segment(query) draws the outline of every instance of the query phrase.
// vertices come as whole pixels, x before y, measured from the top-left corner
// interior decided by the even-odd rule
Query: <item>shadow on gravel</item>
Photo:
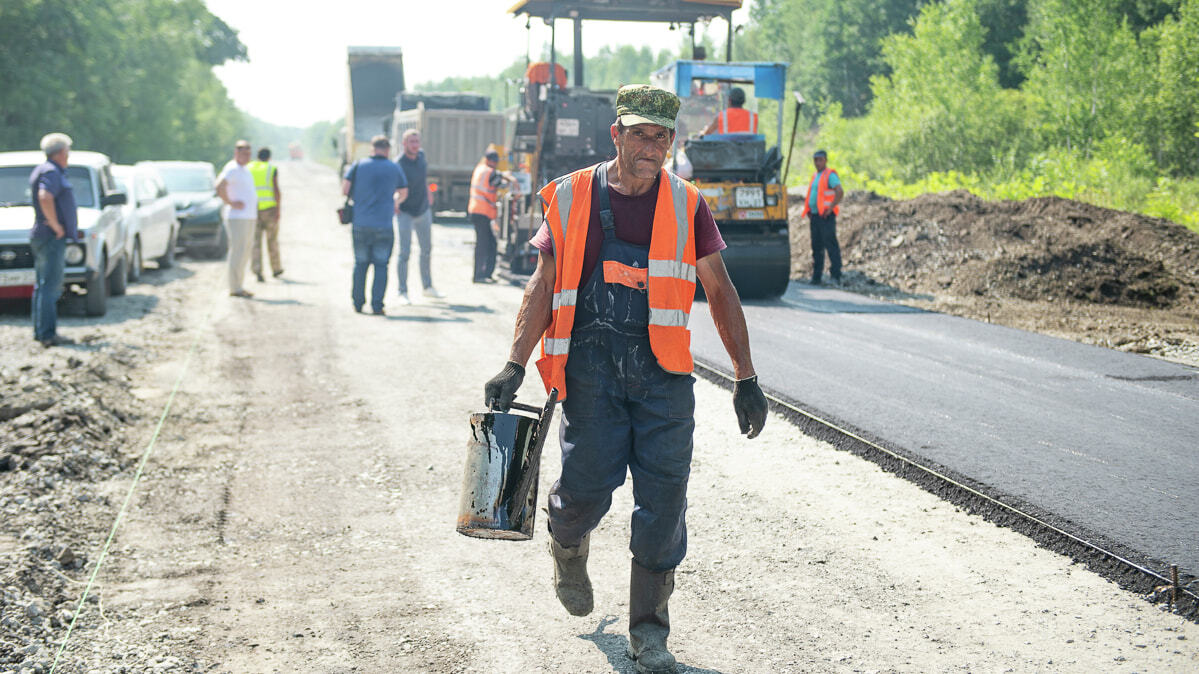
[[[77,327],[87,325],[111,325],[141,318],[155,309],[160,301],[156,295],[138,293],[135,288],[124,296],[110,298],[108,310],[104,316],[87,316],[85,296],[76,294],[64,295],[58,304],[58,318],[61,324],[68,327]],[[22,300],[0,300],[0,325],[14,325],[31,324],[31,314],[30,299]]]
[[[162,269],[148,268],[143,271],[140,281],[137,283],[153,286],[162,286],[177,280],[185,279],[193,277],[196,273],[176,263],[177,264],[169,269]]]
[[[270,299],[258,297],[250,298],[251,302],[270,305],[284,305],[307,306],[311,305],[308,303],[293,299]]]
[[[452,304],[442,307],[447,310],[456,313],[481,313],[492,314],[496,311],[490,307],[483,305],[469,305]]]
[[[383,317],[389,321],[397,321],[423,323],[441,323],[445,322],[462,323],[467,323],[471,322],[469,318],[461,317],[427,316],[414,316],[394,315],[388,314]]]
[[[616,634],[606,633],[605,629],[610,625],[619,621],[619,617],[607,615],[601,618],[595,631],[591,633],[578,635],[578,638],[593,642],[597,648],[606,656],[613,671],[622,674],[635,674],[636,670],[635,663],[627,656],[628,640],[626,636]],[[680,674],[723,674],[717,670],[692,667],[680,662],[676,671]]]

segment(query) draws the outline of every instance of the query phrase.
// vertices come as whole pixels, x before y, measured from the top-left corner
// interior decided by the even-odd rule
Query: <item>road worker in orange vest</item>
[[[476,232],[473,283],[495,283],[492,277],[496,263],[497,244],[493,223],[497,215],[498,188],[504,182],[513,180],[497,170],[499,155],[497,151],[489,148],[472,173],[468,213]]]
[[[808,216],[810,221],[810,231],[813,260],[813,274],[810,281],[811,285],[820,285],[822,281],[823,261],[826,250],[829,259],[832,284],[839,286],[841,282],[841,256],[836,234],[836,218],[839,213],[839,203],[843,200],[844,192],[837,172],[827,166],[827,154],[825,150],[817,150],[813,156],[815,171],[810,181],[801,217]]]
[[[710,312],[732,362],[735,378],[733,406],[742,433],[756,438],[766,419],[767,405],[754,370],[743,309],[719,253],[725,246],[706,202],[695,187],[662,167],[673,142],[679,99],[669,91],[646,85],[629,85],[618,90],[615,123],[610,127],[617,158],[559,177],[540,190],[546,218],[531,243],[540,250],[538,265],[525,290],[507,365],[485,387],[485,402],[493,409],[507,410],[524,378],[524,366],[539,342],[542,350],[537,365],[546,391],[556,387],[563,399],[562,472],[548,496],[549,547],[554,563],[555,592],[568,613],[582,617],[593,610],[593,593],[587,570],[590,534],[610,507],[612,492],[632,473],[635,507],[632,513],[629,652],[638,672],[674,672],[677,664],[666,643],[670,628],[668,602],[674,586],[675,570],[686,554],[685,510],[695,423],[694,381],[688,322],[697,280],[703,284]]]
[[[758,130],[758,114],[743,108],[747,98],[744,90],[738,87],[733,87],[730,92],[728,108],[720,113],[716,117],[703,132],[703,135],[718,133],[722,134],[731,133],[751,133],[756,134]]]

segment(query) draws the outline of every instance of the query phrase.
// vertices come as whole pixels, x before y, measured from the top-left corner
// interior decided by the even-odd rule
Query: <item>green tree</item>
[[[245,58],[245,49],[230,28],[210,13],[199,0],[96,0],[83,4],[60,0],[6,0],[0,7],[0,86],[6,97],[0,115],[0,148],[26,149],[34,146],[41,135],[53,129],[71,133],[78,148],[104,151],[121,163],[148,158],[194,158],[214,160],[225,155],[243,120],[212,72],[212,66],[231,58]]]
[[[1027,78],[1024,88],[1033,103],[1034,115],[1040,123],[1039,134],[1047,144],[1081,152],[1087,157],[1097,143],[1110,134],[1133,138],[1141,121],[1138,102],[1141,98],[1147,71],[1143,55],[1127,19],[1118,12],[1122,0],[1041,0],[1030,7],[1030,14],[1020,61]]]
[[[1142,44],[1149,70],[1145,77],[1151,85],[1149,93],[1140,96],[1132,105],[1142,112],[1138,117],[1144,121],[1143,142],[1151,151],[1159,166],[1173,173],[1193,176],[1199,173],[1199,147],[1192,135],[1194,128],[1199,125],[1199,51],[1195,47],[1196,37],[1199,33],[1199,0],[1184,0],[1177,17],[1168,16],[1159,24],[1142,34]]]
[[[979,19],[976,0],[947,0],[926,5],[912,25],[912,34],[894,34],[883,41],[882,54],[892,74],[872,78],[873,98],[868,116],[853,121],[842,119],[836,109],[826,118],[822,139],[830,148],[847,152],[855,167],[879,174],[891,172],[909,182],[934,171],[982,171],[1021,162],[1031,147],[1022,127],[1024,117],[1019,94],[999,87],[997,67],[991,57],[982,53],[985,31]]]

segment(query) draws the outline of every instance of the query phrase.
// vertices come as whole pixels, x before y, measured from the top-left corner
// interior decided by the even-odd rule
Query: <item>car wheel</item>
[[[157,259],[159,269],[169,269],[175,265],[175,258],[178,241],[178,236],[179,230],[178,225],[172,227],[166,252]]]
[[[209,257],[218,260],[223,260],[226,256],[228,252],[228,239],[225,227],[222,225],[220,228],[218,238],[216,245],[211,248],[209,252]]]
[[[86,284],[85,308],[87,316],[104,316],[107,310],[108,290],[108,278],[104,271],[93,274]],[[106,269],[107,261],[106,256],[102,256],[100,270]]]
[[[136,237],[134,243],[132,254],[128,267],[127,281],[131,283],[138,283],[141,279],[144,263],[140,237]]]
[[[128,260],[123,254],[110,276],[108,284],[110,296],[123,296],[126,292],[127,288],[128,268]]]

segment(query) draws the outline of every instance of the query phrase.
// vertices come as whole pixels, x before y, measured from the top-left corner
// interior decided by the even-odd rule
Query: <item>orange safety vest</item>
[[[493,219],[497,216],[497,186],[491,185],[491,178],[495,170],[484,162],[480,162],[474,170],[471,181],[470,198],[468,204],[468,214],[481,214]]]
[[[814,174],[810,182],[808,196],[804,200],[804,205],[801,217],[807,216],[810,211],[810,198],[811,190],[816,188],[817,208],[818,212],[826,212],[827,206],[835,200],[836,196],[835,190],[830,189],[828,183],[830,174],[837,174],[832,168],[827,168],[819,174]],[[834,214],[839,215],[839,205],[833,207]],[[817,186],[817,179],[819,179],[819,183]]]
[[[758,114],[742,108],[731,107],[718,114],[718,133],[757,133],[758,123]]]
[[[688,374],[694,369],[690,346],[689,315],[696,288],[696,269],[694,221],[700,195],[694,185],[662,169],[652,228],[646,281],[649,307],[648,334],[652,350],[662,370],[677,374]],[[551,321],[541,340],[541,357],[536,363],[547,392],[556,387],[562,400],[566,397],[565,371],[580,285],[587,234],[589,228],[594,170],[592,166],[554,180],[540,190],[546,220],[553,241],[555,276]]]

